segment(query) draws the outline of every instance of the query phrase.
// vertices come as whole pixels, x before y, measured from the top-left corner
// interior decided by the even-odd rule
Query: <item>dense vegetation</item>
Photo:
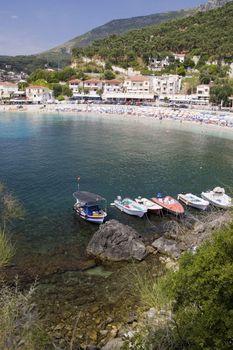
[[[180,260],[180,267],[178,272],[173,272],[166,275],[157,281],[144,282],[141,289],[142,295],[142,299],[147,307],[154,307],[158,312],[157,318],[160,322],[152,322],[140,333],[135,336],[134,340],[129,341],[127,349],[151,349],[155,350],[160,349],[167,350],[194,349],[228,350],[232,349],[233,343],[233,282],[232,278],[233,270],[233,223],[227,228],[222,230],[215,234],[212,240],[206,243],[194,253],[186,253]]]
[[[191,10],[183,10],[179,11],[174,11],[143,16],[121,19],[113,20],[88,32],[69,41],[52,50],[59,51],[65,49],[67,50],[78,47],[86,47],[96,40],[100,39],[105,38],[114,34],[120,34],[135,29],[137,29],[153,25],[157,25],[161,23],[169,21],[173,19],[183,17],[191,14],[194,12]]]
[[[26,56],[20,55],[22,56],[0,56],[0,69],[6,70],[6,65],[8,70],[13,71],[18,73],[23,72],[29,74],[35,70],[35,69],[47,67],[50,68],[62,68],[70,63],[70,56],[66,54],[59,53],[49,53],[51,54],[30,55]]]
[[[150,57],[160,55],[164,55],[171,52],[188,52],[190,56],[199,55],[203,58],[204,64],[206,60],[224,59],[229,61],[233,61],[233,3],[231,2],[221,8],[206,12],[200,12],[195,15],[165,23],[158,26],[152,26],[138,30],[131,31],[122,35],[114,35],[105,39],[95,41],[92,45],[85,49],[73,49],[74,56],[85,55],[89,57],[99,57],[114,64],[124,67],[134,66],[142,61],[146,65]]]

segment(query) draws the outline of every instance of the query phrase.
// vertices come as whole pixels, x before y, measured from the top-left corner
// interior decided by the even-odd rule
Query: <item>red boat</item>
[[[180,215],[184,214],[185,211],[182,205],[175,199],[170,196],[165,196],[167,197],[156,197],[151,199],[153,202],[159,205],[168,212],[177,216]]]

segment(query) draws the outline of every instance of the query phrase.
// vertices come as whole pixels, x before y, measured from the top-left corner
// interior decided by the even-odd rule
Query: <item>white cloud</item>
[[[11,19],[18,19],[18,16],[16,15],[11,15]]]

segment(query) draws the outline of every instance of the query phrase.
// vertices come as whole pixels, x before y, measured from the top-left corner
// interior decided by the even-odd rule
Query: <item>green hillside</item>
[[[61,68],[65,66],[70,64],[71,60],[70,55],[64,53],[58,53],[54,52],[49,54],[30,55],[26,56],[22,55],[16,56],[0,56],[0,69],[5,69],[6,65],[11,67],[9,69],[16,72],[20,72],[22,71],[30,74],[33,70],[46,67],[57,69],[58,67]]]
[[[62,50],[70,50],[77,47],[86,47],[90,45],[94,40],[105,38],[114,34],[121,34],[126,32],[130,30],[137,29],[153,25],[157,25],[171,20],[189,15],[193,13],[193,10],[183,10],[179,11],[173,11],[164,13],[160,13],[144,16],[134,17],[130,18],[113,20],[92,30],[65,43],[57,47],[50,50],[51,51],[58,52]]]
[[[199,12],[195,15],[165,23],[158,26],[152,26],[138,30],[131,31],[121,35],[116,35],[100,40],[95,41],[92,45],[85,49],[81,49],[74,50],[74,55],[85,55],[91,57],[96,56],[112,63],[127,67],[135,64],[135,60],[141,59],[146,63],[150,57],[165,53],[174,52],[187,52],[193,55],[200,55],[206,58],[216,59],[225,58],[232,61],[233,55],[233,1],[224,6],[224,7],[206,12]]]

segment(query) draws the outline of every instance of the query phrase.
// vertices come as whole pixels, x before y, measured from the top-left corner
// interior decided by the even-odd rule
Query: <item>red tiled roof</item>
[[[144,76],[133,76],[135,77],[130,77],[125,80],[128,80],[136,82],[140,82],[149,81],[149,78]]]
[[[27,89],[37,89],[39,88],[42,89],[40,88],[47,89],[49,90],[49,88],[44,86],[36,85],[32,85],[26,88]]]
[[[7,82],[0,82],[0,85],[5,86],[17,86],[17,83]]]
[[[116,79],[111,79],[113,80],[104,80],[103,82],[107,84],[121,84],[122,82],[121,81]]]
[[[74,83],[72,84],[78,84],[82,81],[78,79],[73,79],[69,81],[70,84]]]
[[[83,83],[102,83],[102,81],[100,80],[94,79],[90,79],[88,80],[84,80]]]

